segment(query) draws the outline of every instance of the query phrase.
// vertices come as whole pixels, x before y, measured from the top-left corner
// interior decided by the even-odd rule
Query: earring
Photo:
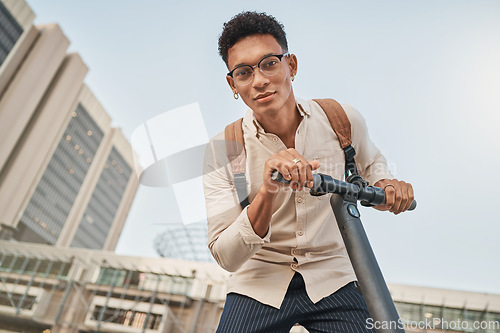
[[[234,99],[237,100],[239,97],[238,92],[235,91],[233,94]]]
[[[295,75],[294,73],[292,76],[291,74],[291,81],[294,81]]]

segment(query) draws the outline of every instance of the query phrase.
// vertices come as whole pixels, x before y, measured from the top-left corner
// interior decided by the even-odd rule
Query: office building
[[[407,332],[473,332],[496,333],[500,332],[500,295],[425,287],[394,284],[388,284],[389,289],[399,314],[405,324],[405,328]]]
[[[225,297],[225,282],[229,274],[214,264],[197,262],[191,262],[167,258],[143,258],[124,256],[105,251],[70,248],[63,252],[52,246],[45,245],[0,241],[0,333],[19,332],[38,333],[48,329],[52,333],[129,332],[159,332],[163,333],[178,332],[203,333],[214,332],[221,314]]]
[[[83,81],[89,69],[77,53],[66,53],[70,42],[57,24],[33,26],[34,14],[24,1],[0,0],[0,95],[0,239],[14,239],[18,241],[40,243],[59,246],[111,250],[115,248],[139,183],[134,168],[132,149],[119,129],[111,127],[110,117]]]
[[[39,333],[47,329],[52,333],[128,332],[171,333],[212,333],[216,329],[225,301],[225,285],[230,273],[224,271],[215,263],[189,261],[167,258],[142,258],[118,255],[107,251],[70,248],[63,252],[52,246],[45,245],[0,241],[0,333],[18,332]],[[500,295],[412,286],[389,284],[389,288],[401,318],[405,320],[407,332],[473,332],[500,333]],[[303,327],[295,326],[291,332],[307,332]]]

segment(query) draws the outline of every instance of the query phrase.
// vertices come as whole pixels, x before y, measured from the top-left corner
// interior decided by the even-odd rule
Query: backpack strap
[[[345,111],[339,103],[333,99],[312,99],[323,109],[327,116],[331,126],[337,135],[341,146],[344,151],[345,157],[345,176],[346,180],[350,175],[356,175],[358,174],[354,158],[356,152],[352,146],[351,129],[351,125],[349,120]]]
[[[233,180],[237,193],[238,199],[243,210],[249,203],[247,185],[245,173],[246,169],[246,153],[242,125],[243,118],[241,118],[225,127],[225,139],[226,153],[231,165],[232,171],[234,176]]]

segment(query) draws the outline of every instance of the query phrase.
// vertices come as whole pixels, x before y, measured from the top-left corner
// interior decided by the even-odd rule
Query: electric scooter
[[[373,206],[384,204],[386,200],[384,190],[370,185],[357,174],[353,174],[346,178],[346,182],[334,179],[327,175],[318,173],[313,175],[314,183],[309,193],[314,196],[319,196],[332,193],[330,202],[346,247],[350,259],[371,317],[373,325],[377,333],[398,333],[405,332],[403,323],[400,319],[393,301],[364,229],[362,224],[357,206],[357,200],[364,206]],[[276,169],[272,175],[271,179],[284,183],[289,183]],[[416,208],[416,201],[413,201],[408,211]]]

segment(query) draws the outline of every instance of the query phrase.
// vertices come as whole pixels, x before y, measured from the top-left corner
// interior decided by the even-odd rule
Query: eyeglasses
[[[235,84],[239,86],[243,86],[247,85],[251,83],[254,77],[254,70],[257,66],[262,73],[267,76],[270,77],[277,75],[281,71],[282,65],[281,60],[284,56],[288,56],[290,53],[285,53],[280,55],[269,55],[261,59],[258,64],[254,66],[246,65],[240,65],[230,71],[227,75],[233,78]]]

